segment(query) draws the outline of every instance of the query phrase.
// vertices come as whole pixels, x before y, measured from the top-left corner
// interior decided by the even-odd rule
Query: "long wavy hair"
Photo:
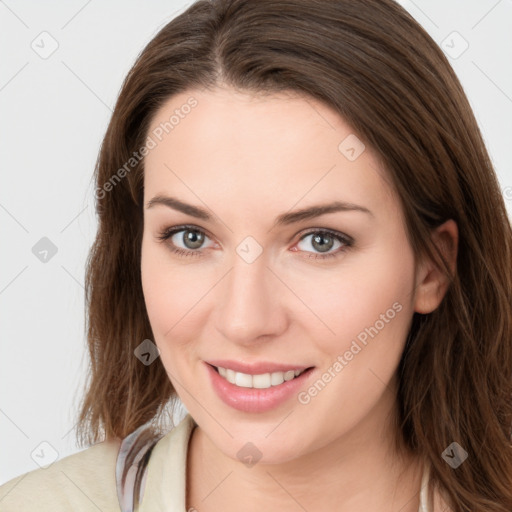
[[[81,445],[124,437],[145,423],[156,424],[177,396],[159,359],[147,367],[134,356],[134,350],[144,339],[153,339],[143,296],[140,271],[143,221],[144,158],[135,158],[148,140],[148,130],[155,113],[172,95],[195,88],[212,89],[222,83],[256,95],[291,90],[324,102],[346,121],[362,141],[375,149],[400,197],[410,243],[417,258],[425,255],[434,259],[450,278],[449,288],[439,307],[427,316],[415,313],[399,367],[397,439],[431,463],[431,482],[446,493],[455,512],[469,511],[510,512],[512,508],[512,231],[499,183],[468,100],[446,57],[429,35],[402,7],[390,0],[279,0],[199,0],[163,27],[143,50],[125,79],[99,153],[94,176],[99,227],[87,261],[86,284],[87,332],[90,357],[90,369],[79,416],[77,435]],[[431,242],[431,231],[449,218],[458,224],[459,242],[456,269],[453,273]],[[453,470],[440,454],[455,440],[468,452],[468,460]]]

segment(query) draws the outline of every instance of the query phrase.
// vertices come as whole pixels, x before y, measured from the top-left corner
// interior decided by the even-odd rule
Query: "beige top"
[[[110,441],[96,444],[82,451],[57,461],[45,469],[41,468],[21,475],[0,486],[0,512],[54,512],[67,511],[80,512],[85,511],[120,512],[116,487],[115,470],[120,441]],[[191,416],[187,415],[178,426],[173,429],[158,441],[151,454],[148,465],[143,498],[139,512],[167,511],[172,512],[186,512],[186,464],[189,437],[195,425]],[[433,512],[428,494],[429,470],[426,464],[421,486],[419,512]],[[441,510],[436,503],[435,511]]]

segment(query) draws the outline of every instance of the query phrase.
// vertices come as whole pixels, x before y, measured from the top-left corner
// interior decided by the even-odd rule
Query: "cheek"
[[[142,285],[146,307],[153,333],[160,348],[162,337],[168,330],[172,328],[174,312],[176,311],[176,295],[174,288],[171,284],[171,279],[166,268],[165,262],[162,256],[162,251],[152,243],[143,239],[141,257],[141,277]]]
[[[158,337],[165,327],[164,323],[168,322],[168,312],[173,310],[173,303],[168,301],[176,294],[165,293],[169,291],[168,275],[164,272],[163,263],[160,256],[159,251],[155,250],[149,243],[143,240],[141,258],[141,278],[144,297],[147,311],[154,334]]]
[[[332,418],[321,430],[326,439],[335,439],[341,431],[349,431],[356,425],[385,398],[390,398],[386,392],[394,375],[401,356],[413,314],[413,308],[411,296],[414,280],[412,255],[404,251],[399,259],[394,251],[390,251],[386,257],[381,251],[374,261],[363,258],[351,268],[345,268],[336,276],[315,281],[315,287],[309,296],[311,308],[334,333],[330,332],[316,319],[311,320],[310,325],[315,325],[313,336],[317,350],[323,355],[318,379],[302,390],[298,400],[305,412],[311,411],[304,419],[304,428],[318,430],[317,417]]]
[[[195,334],[204,323],[204,319],[197,318],[201,314],[200,301],[211,287],[207,275],[203,275],[196,265],[187,266],[173,264],[171,259],[164,249],[158,245],[143,240],[141,259],[141,275],[142,285],[146,307],[156,344],[161,351],[164,362],[166,361],[165,355],[174,349],[178,349],[187,344],[187,340],[197,338]]]
[[[387,255],[380,251],[378,257],[359,258],[340,266],[339,270],[316,275],[314,279],[305,278],[297,284],[296,291],[314,314],[308,313],[307,321],[313,331],[313,338],[322,352],[329,354],[331,358],[350,350],[354,340],[358,340],[363,348],[368,346],[370,341],[376,339],[385,340],[388,352],[393,347],[400,350],[405,339],[412,314],[412,291],[414,283],[414,262],[412,254],[403,251],[399,258],[395,251],[389,251]]]

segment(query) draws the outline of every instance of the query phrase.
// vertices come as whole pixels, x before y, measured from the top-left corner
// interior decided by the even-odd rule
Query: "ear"
[[[416,287],[414,303],[414,311],[423,314],[429,314],[438,307],[446,293],[450,281],[449,276],[430,259],[425,258],[419,264],[416,271]],[[452,274],[455,272],[458,248],[458,227],[454,220],[450,219],[434,230],[432,234],[432,240],[439,250],[448,264]]]

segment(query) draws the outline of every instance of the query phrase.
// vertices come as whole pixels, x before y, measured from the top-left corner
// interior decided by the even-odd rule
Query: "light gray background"
[[[77,451],[73,428],[86,367],[83,285],[85,262],[96,228],[91,178],[97,154],[121,83],[140,51],[158,30],[192,2],[154,0],[150,2],[81,0],[62,2],[20,2],[0,1],[0,43],[2,50],[0,85],[2,185],[0,189],[0,215],[3,255],[0,276],[0,392],[0,483],[36,468],[47,458],[61,458]],[[510,213],[512,209],[512,0],[415,0],[401,2],[439,44],[453,56],[449,57],[470,99],[498,174]],[[31,249],[45,236],[58,248],[56,254],[42,263]],[[59,47],[49,56],[45,55],[56,43]]]

